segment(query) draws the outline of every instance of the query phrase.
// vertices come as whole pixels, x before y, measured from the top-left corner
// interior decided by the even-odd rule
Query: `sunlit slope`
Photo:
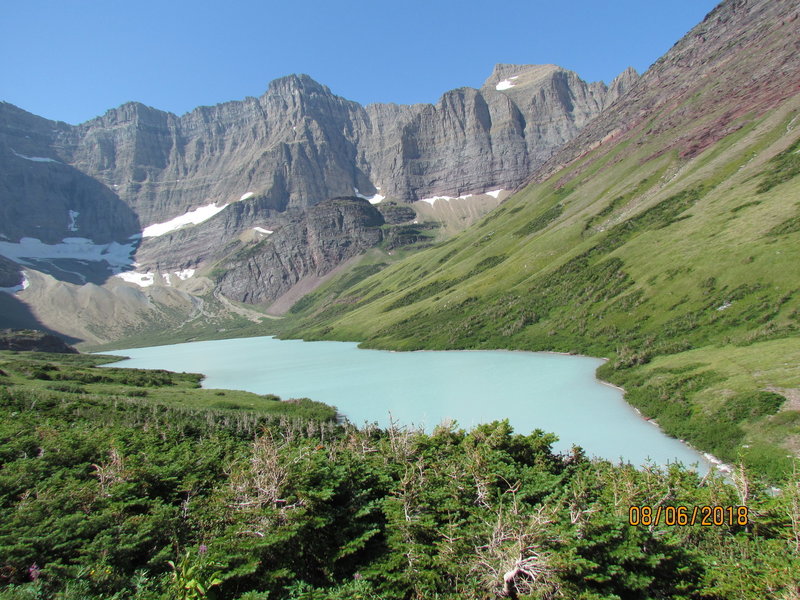
[[[694,368],[688,370],[681,360],[668,361],[694,376],[706,370],[696,349],[714,348],[715,362],[725,360],[725,346],[746,357],[751,375],[731,380],[726,370],[690,385],[683,412],[675,423],[712,419],[719,404],[737,395],[771,388],[800,389],[800,316],[800,99],[793,98],[762,117],[742,116],[730,125],[731,133],[692,158],[681,157],[679,149],[664,151],[681,132],[658,127],[658,114],[610,148],[601,146],[549,179],[522,190],[472,228],[447,243],[425,251],[347,288],[333,282],[302,304],[303,326],[288,333],[309,337],[364,340],[366,345],[407,349],[432,348],[505,348],[588,353],[614,359],[604,375],[613,381],[629,382],[655,358],[694,352]],[[668,429],[732,460],[744,441],[758,441],[764,415],[745,420],[733,442],[717,443],[684,427],[665,424]],[[792,411],[772,439],[786,440],[799,433],[800,413]],[[784,339],[779,355],[762,349],[765,342]],[[655,417],[674,397],[647,408]],[[775,374],[766,382],[755,375],[765,370]],[[774,370],[776,360],[795,367]]]
[[[526,188],[461,236],[395,265],[328,299],[322,289],[312,310],[303,311],[320,323],[309,331],[405,347],[496,346],[528,347],[532,344],[565,351],[619,351],[624,347],[608,341],[623,342],[644,351],[659,343],[650,336],[680,338],[692,344],[745,334],[749,337],[796,332],[799,281],[797,220],[800,213],[800,179],[794,177],[759,193],[779,166],[773,159],[782,152],[797,162],[800,134],[797,101],[780,111],[747,125],[695,159],[684,163],[672,153],[642,162],[660,142],[651,138],[635,153],[616,163],[614,151],[593,162],[590,154],[583,162],[591,164],[580,177],[559,188],[553,180]]]

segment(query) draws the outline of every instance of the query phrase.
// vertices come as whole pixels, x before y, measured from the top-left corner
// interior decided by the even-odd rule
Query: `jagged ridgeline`
[[[78,126],[45,120],[3,102],[0,112],[0,254],[17,263],[15,283],[27,282],[16,296],[44,325],[92,345],[135,334],[141,337],[184,326],[195,336],[239,328],[261,317],[234,309],[228,301],[257,305],[279,315],[335,268],[372,247],[387,256],[401,245],[405,253],[457,231],[487,212],[584,126],[639,78],[630,68],[608,85],[583,82],[576,74],[553,65],[498,65],[481,89],[462,88],[445,93],[437,104],[362,106],[338,96],[306,75],[293,75],[272,82],[264,96],[195,109],[182,117],[132,102]],[[367,206],[321,208],[333,198],[366,198],[381,211]],[[195,327],[198,318],[210,324],[204,332]],[[5,326],[31,323],[20,317]],[[78,322],[69,316],[81,312]]]
[[[503,422],[484,424],[468,432],[444,424],[428,434],[413,430],[360,428],[334,422],[331,408],[310,401],[280,402],[274,397],[227,390],[198,389],[199,375],[96,366],[117,356],[0,352],[0,599],[48,598],[157,600],[211,597],[244,600],[467,598],[728,598],[761,599],[775,593],[790,598],[797,584],[800,484],[796,477],[782,483],[784,494],[769,493],[757,480],[740,476],[736,486],[677,467],[640,469],[588,459],[578,448],[561,456],[550,449],[555,437],[538,430],[521,436]],[[677,511],[679,506],[711,507],[687,525],[693,511]],[[657,507],[673,507],[655,524]]]
[[[797,6],[790,2],[724,2],[648,70],[632,88],[534,173],[533,181],[476,225],[447,241],[347,287],[332,282],[297,308],[299,323],[284,322],[286,335],[330,339],[365,340],[366,346],[404,349],[507,348],[585,353],[612,359],[600,370],[602,377],[626,387],[628,399],[670,433],[724,459],[749,464],[774,477],[790,468],[800,449],[800,229],[800,161],[800,60],[798,54]]]

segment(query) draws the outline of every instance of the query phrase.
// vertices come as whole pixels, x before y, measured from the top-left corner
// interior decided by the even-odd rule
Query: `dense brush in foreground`
[[[205,390],[186,391],[181,404],[156,401],[159,389],[175,387],[182,376],[165,372],[128,371],[128,383],[148,381],[145,395],[89,393],[91,375],[121,378],[127,370],[75,366],[86,357],[52,358],[5,355],[0,398],[0,598],[86,598],[375,599],[520,597],[589,599],[614,598],[797,598],[800,591],[800,482],[795,476],[782,483],[780,492],[771,494],[739,472],[731,486],[714,477],[702,477],[681,467],[638,469],[587,459],[578,448],[566,456],[552,453],[553,436],[540,431],[516,435],[505,421],[484,425],[467,432],[443,425],[431,433],[335,425],[321,413],[315,418],[266,415],[253,410],[191,407],[206,402]],[[743,525],[739,508],[706,526],[653,524],[644,510],[634,512],[639,526],[629,525],[630,507],[666,507],[747,506],[749,519]]]

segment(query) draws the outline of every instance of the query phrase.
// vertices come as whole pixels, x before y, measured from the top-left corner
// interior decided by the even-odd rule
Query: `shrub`
[[[728,400],[717,413],[718,419],[734,423],[739,423],[746,420],[753,420],[776,413],[786,400],[782,395],[767,391],[758,391],[738,395]]]

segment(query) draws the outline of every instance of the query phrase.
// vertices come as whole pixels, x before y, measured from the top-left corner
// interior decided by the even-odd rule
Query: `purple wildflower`
[[[28,569],[28,573],[31,581],[36,581],[40,576],[41,570],[35,562]]]

